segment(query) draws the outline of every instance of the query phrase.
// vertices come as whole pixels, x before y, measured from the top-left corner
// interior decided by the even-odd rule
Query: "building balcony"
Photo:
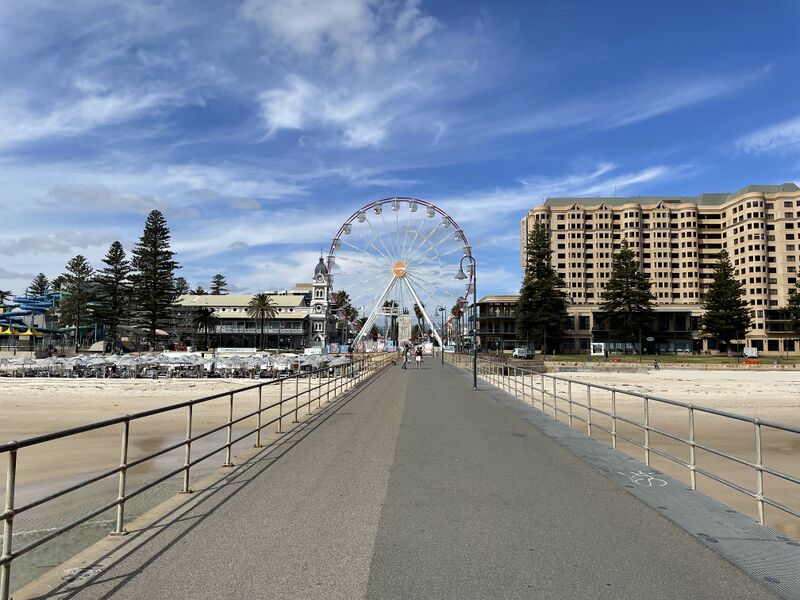
[[[242,327],[231,325],[220,325],[215,328],[215,333],[222,334],[260,334],[261,330],[258,326],[250,327]],[[265,326],[263,332],[266,335],[302,335],[305,333],[302,327],[289,328],[279,327],[273,327]]]

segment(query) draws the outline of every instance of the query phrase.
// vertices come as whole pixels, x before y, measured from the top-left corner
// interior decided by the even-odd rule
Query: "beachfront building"
[[[514,295],[491,295],[478,299],[478,319],[477,338],[478,346],[482,352],[510,352],[520,344],[517,339],[515,306],[518,296]],[[472,311],[467,311],[469,315]]]
[[[209,332],[209,345],[213,347],[238,348],[258,348],[260,325],[259,321],[248,316],[247,308],[254,295],[249,294],[226,294],[224,295],[187,295],[179,297],[174,315],[178,324],[178,334],[181,341],[196,340],[204,337],[204,332],[197,331],[193,323],[199,308],[212,308],[220,323]],[[265,346],[270,348],[293,349],[297,350],[307,346],[309,335],[309,307],[306,294],[292,291],[282,291],[269,293],[277,312],[275,318],[266,320],[264,326]]]
[[[798,289],[797,274],[800,258],[800,189],[796,184],[748,186],[731,194],[704,194],[694,197],[550,198],[532,209],[520,221],[520,260],[524,262],[527,233],[537,221],[543,223],[551,232],[552,262],[564,279],[574,325],[562,351],[588,351],[591,340],[622,346],[610,333],[611,326],[598,308],[611,272],[613,256],[625,239],[650,278],[657,303],[655,324],[643,342],[646,351],[710,352],[727,350],[700,332],[702,305],[720,250],[728,251],[738,279],[745,285],[745,298],[750,306],[754,325],[733,347],[737,350],[742,346],[754,347],[766,354],[799,353],[798,335],[789,331],[788,317],[780,308],[787,306],[791,292]]]
[[[308,347],[317,347],[334,342],[340,342],[335,338],[336,324],[329,322],[337,316],[330,306],[328,274],[324,261],[320,258],[311,283],[297,283],[292,290],[267,291],[276,309],[275,317],[264,322],[264,346],[273,349],[302,350]],[[184,295],[178,299],[174,312],[178,341],[185,343],[205,338],[205,332],[196,330],[194,319],[200,308],[211,308],[220,322],[209,333],[209,345],[218,348],[258,348],[261,323],[247,314],[247,307],[253,298],[253,294],[226,294],[222,295]]]

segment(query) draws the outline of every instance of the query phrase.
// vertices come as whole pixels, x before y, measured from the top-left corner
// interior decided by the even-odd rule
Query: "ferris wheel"
[[[430,330],[439,343],[443,345],[437,310],[464,303],[473,284],[474,275],[471,269],[466,269],[467,280],[457,280],[461,258],[471,255],[472,250],[462,229],[444,210],[430,203],[415,198],[386,198],[366,205],[351,215],[343,224],[332,241],[328,257],[331,297],[337,292],[346,292],[346,304],[358,310],[361,317],[366,319],[352,344],[357,344],[380,321],[401,314],[423,321],[425,330]],[[337,306],[340,312],[347,307]]]

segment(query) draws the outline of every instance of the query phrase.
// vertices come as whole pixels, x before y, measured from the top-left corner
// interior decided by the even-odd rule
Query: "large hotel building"
[[[562,198],[549,198],[541,205],[531,209],[521,221],[521,261],[524,265],[526,235],[536,222],[542,222],[551,232],[553,265],[563,277],[571,305],[569,311],[574,320],[564,351],[587,351],[592,340],[617,345],[599,308],[611,272],[612,258],[625,239],[650,278],[657,305],[653,331],[646,334],[649,339],[645,347],[648,352],[703,352],[721,350],[713,340],[703,335],[699,327],[703,301],[720,251],[725,248],[744,287],[754,324],[735,346],[753,346],[766,355],[800,352],[798,336],[789,331],[786,315],[781,311],[796,288],[800,258],[800,189],[794,184],[749,186],[731,194],[705,194],[695,197]]]

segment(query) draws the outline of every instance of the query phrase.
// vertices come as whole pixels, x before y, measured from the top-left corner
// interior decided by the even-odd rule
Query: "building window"
[[[319,322],[315,322],[314,324],[313,322],[313,331],[316,332],[321,332],[323,327],[323,324]]]

